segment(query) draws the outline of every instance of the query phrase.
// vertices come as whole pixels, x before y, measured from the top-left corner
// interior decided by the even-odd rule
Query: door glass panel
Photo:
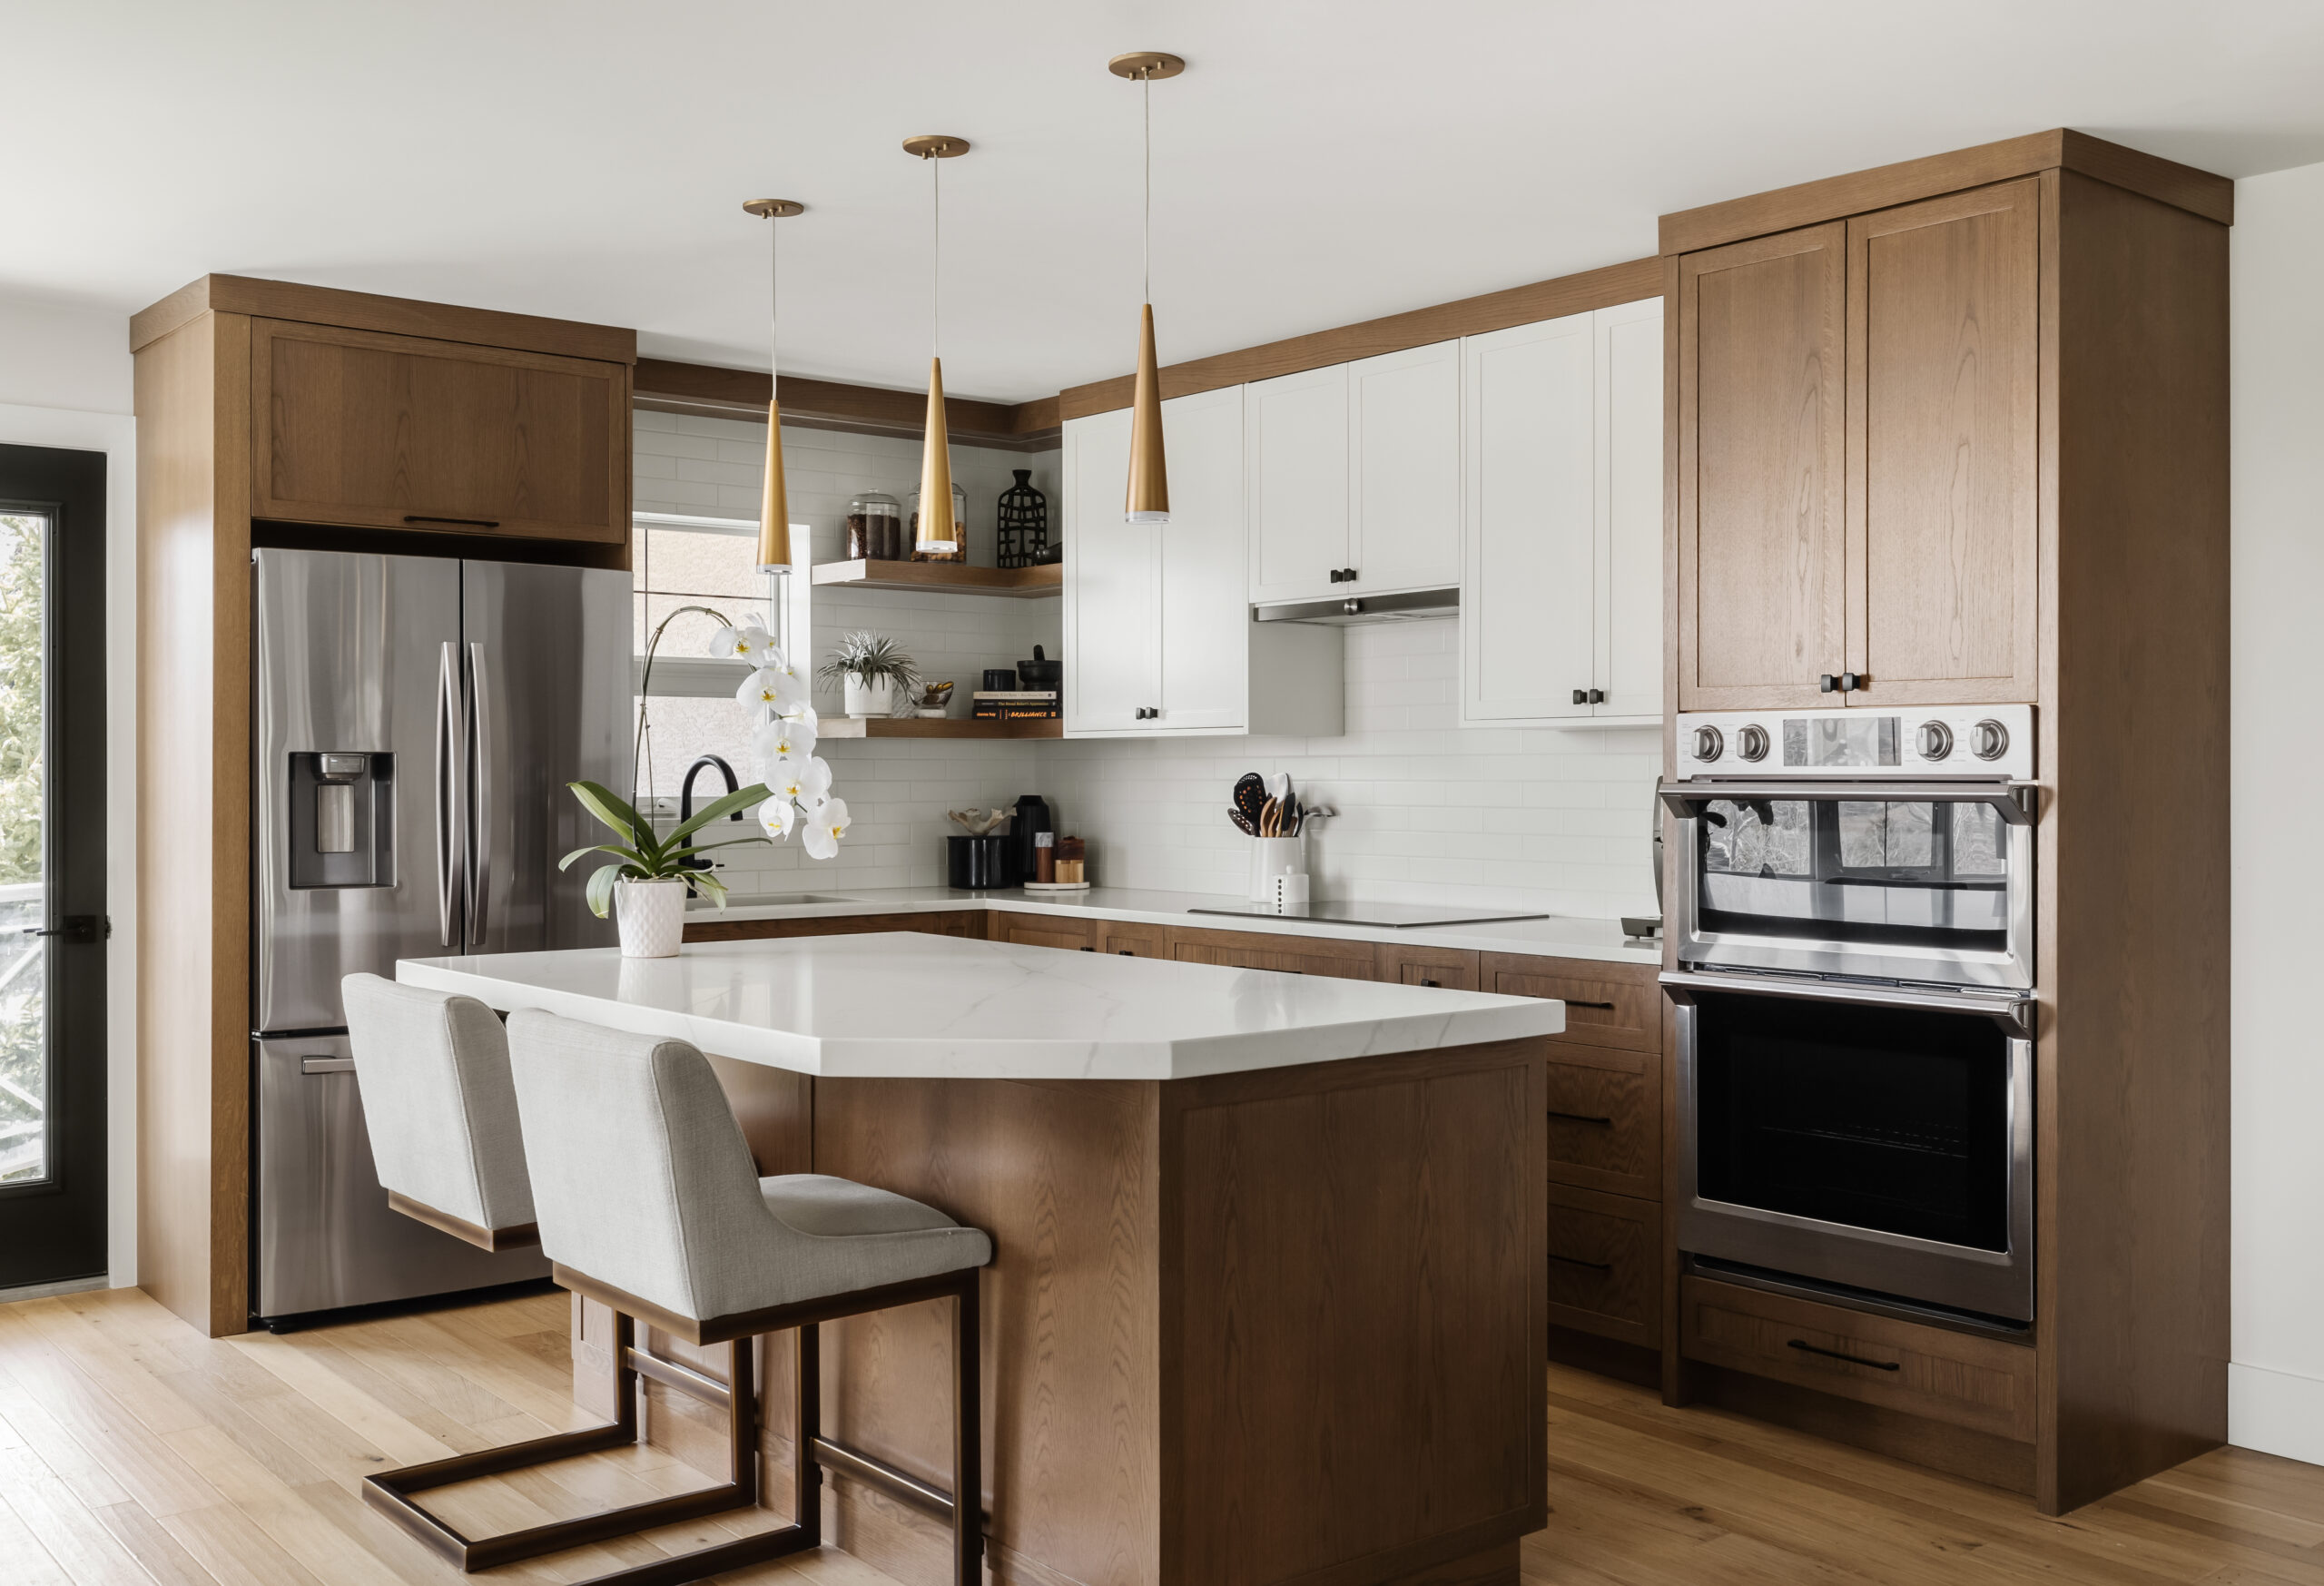
[[[1857,942],[2004,951],[2009,918],[2006,826],[1994,806],[1982,802],[1809,799],[1775,800],[1734,799],[1708,801],[1700,816],[1699,903],[1705,930],[1774,936],[1820,937],[1840,931]]]
[[[52,1170],[49,1105],[52,1082],[46,1000],[48,938],[25,934],[47,926],[45,783],[48,700],[44,622],[47,516],[18,512],[0,515],[0,1183],[26,1183],[48,1178]]]
[[[2008,1248],[2010,1074],[2007,1038],[1984,1016],[1818,1002],[1806,999],[1706,996],[1697,1009],[1697,1112],[1699,1191],[1706,1199],[1993,1251]]]

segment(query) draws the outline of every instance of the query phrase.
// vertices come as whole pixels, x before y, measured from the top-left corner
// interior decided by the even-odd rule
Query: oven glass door
[[[2004,1029],[1990,1018],[1776,997],[1710,996],[1699,999],[1695,1053],[1697,1192],[1700,1198],[1917,1239],[1993,1251],[2009,1248],[2012,1173],[2011,1054]]]

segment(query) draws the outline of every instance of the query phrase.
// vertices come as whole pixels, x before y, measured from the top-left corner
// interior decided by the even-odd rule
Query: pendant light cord
[[[1151,171],[1151,73],[1141,74],[1144,126],[1144,237],[1142,247],[1142,291],[1144,303],[1150,307]]]
[[[940,356],[940,179],[941,159],[933,151],[925,156],[931,169],[931,357]]]
[[[779,237],[780,219],[770,215],[770,401],[775,399],[779,385]]]

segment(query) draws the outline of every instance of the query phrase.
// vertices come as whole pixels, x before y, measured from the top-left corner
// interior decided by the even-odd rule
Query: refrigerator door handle
[[[456,643],[448,641],[441,645],[435,748],[436,849],[440,941],[446,948],[458,948],[454,924],[454,875],[462,844],[458,828],[463,802],[458,754],[452,737],[462,714]]]
[[[486,666],[486,647],[478,641],[468,644],[472,724],[474,804],[471,818],[468,933],[471,947],[481,949],[487,928],[487,903],[492,860],[491,844],[494,809],[491,768],[494,759]]]

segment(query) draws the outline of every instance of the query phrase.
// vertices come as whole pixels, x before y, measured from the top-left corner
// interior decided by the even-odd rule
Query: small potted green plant
[[[763,783],[727,793],[657,839],[651,822],[615,793],[596,783],[582,781],[567,783],[577,801],[622,841],[586,846],[565,856],[561,870],[591,852],[613,856],[590,876],[586,895],[593,913],[603,919],[618,898],[617,916],[624,954],[634,957],[675,956],[682,939],[684,901],[689,886],[724,906],[727,891],[704,855],[716,849],[770,841],[763,832],[716,842],[695,842],[694,834],[709,824],[773,796]]]
[[[915,662],[891,637],[860,629],[845,635],[818,674],[821,680],[842,683],[845,714],[855,717],[872,716],[885,717],[895,714],[898,696],[908,698],[919,677]]]

